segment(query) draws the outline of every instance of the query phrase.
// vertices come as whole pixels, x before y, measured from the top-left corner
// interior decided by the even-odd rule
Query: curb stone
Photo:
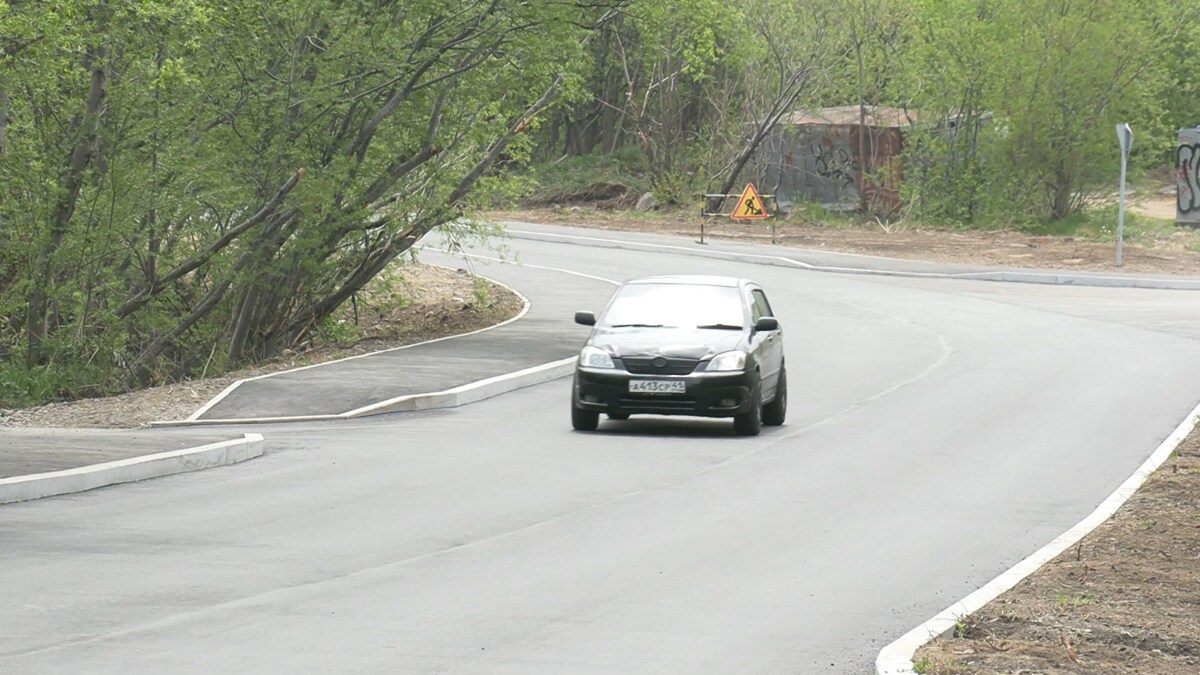
[[[247,433],[241,438],[173,451],[153,454],[57,471],[0,479],[0,504],[19,502],[72,493],[123,483],[234,464],[258,457],[263,454],[263,436],[256,433]]]

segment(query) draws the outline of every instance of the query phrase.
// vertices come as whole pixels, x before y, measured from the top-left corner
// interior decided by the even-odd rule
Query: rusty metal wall
[[[1176,223],[1200,228],[1200,128],[1180,130],[1178,136],[1178,147],[1176,155],[1177,183],[1177,206]]]
[[[903,145],[901,129],[868,127],[865,135],[860,134],[861,127],[857,125],[781,125],[755,154],[755,169],[763,191],[774,192],[780,202],[806,202],[819,204],[830,210],[855,210],[861,207],[861,196],[865,190],[869,211],[890,214],[900,207],[899,187],[902,178],[900,156]]]
[[[779,202],[808,202],[820,204],[830,209],[845,210],[857,208],[859,201],[857,172],[853,158],[849,126],[782,126],[777,128],[768,141],[757,153],[756,158],[764,190],[774,191]]]
[[[851,134],[853,146],[858,152],[859,182],[866,197],[868,212],[880,215],[891,215],[898,211],[901,205],[900,196],[900,187],[902,179],[901,154],[903,147],[903,137],[900,128],[865,128],[857,126],[852,128]]]

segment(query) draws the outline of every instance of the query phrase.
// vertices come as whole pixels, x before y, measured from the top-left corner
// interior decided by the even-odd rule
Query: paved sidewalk
[[[573,324],[574,310],[595,308],[608,299],[614,286],[601,281],[531,267],[474,261],[473,265],[480,274],[517,288],[531,303],[528,313],[519,320],[482,332],[346,360],[244,382],[197,418],[202,421],[267,419],[284,417],[338,415],[400,397],[438,392],[575,356],[587,335],[587,328]],[[446,265],[464,266],[462,259],[426,250],[420,256],[423,261]]]

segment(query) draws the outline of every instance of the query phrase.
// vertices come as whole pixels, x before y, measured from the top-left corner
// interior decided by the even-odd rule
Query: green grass
[[[643,161],[637,151],[623,149],[608,155],[597,153],[571,157],[561,160],[542,162],[531,167],[530,172],[536,186],[529,198],[536,200],[584,190],[599,184],[611,184],[624,185],[632,192],[643,192],[650,189],[649,181],[641,169]]]
[[[1085,606],[1095,603],[1095,598],[1082,593],[1073,593],[1071,594],[1060,594],[1057,598],[1057,604],[1061,606]]]

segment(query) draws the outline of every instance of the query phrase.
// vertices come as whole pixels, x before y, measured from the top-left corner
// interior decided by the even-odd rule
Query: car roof
[[[711,275],[658,275],[638,277],[628,280],[625,284],[666,284],[718,286],[727,287],[736,287],[746,284],[754,284],[751,281],[735,277]]]

